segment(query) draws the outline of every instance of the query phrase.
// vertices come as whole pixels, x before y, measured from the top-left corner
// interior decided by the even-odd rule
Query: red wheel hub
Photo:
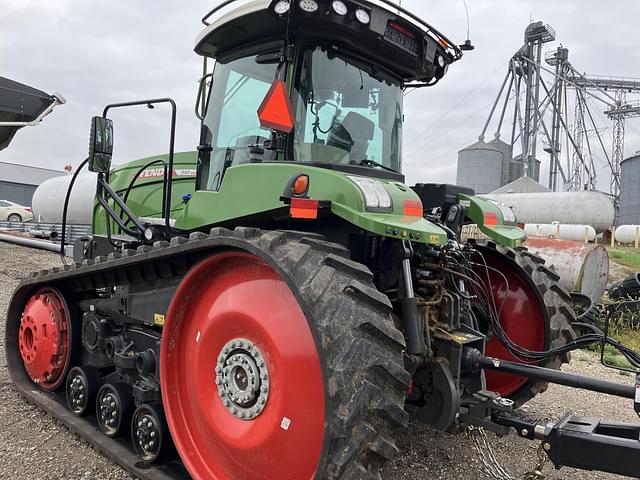
[[[174,442],[187,469],[196,480],[269,479],[283,478],[300,480],[314,478],[324,441],[325,404],[322,368],[312,331],[296,298],[277,273],[259,258],[243,252],[227,252],[205,259],[187,275],[176,292],[169,309],[162,339],[160,370],[164,409]],[[247,403],[249,410],[253,398],[261,405],[251,411],[233,408],[233,400]],[[237,382],[223,395],[218,385],[237,374]],[[255,381],[264,381],[255,390],[245,387]]]
[[[59,387],[63,380],[70,361],[70,330],[69,316],[63,298],[57,290],[51,289],[42,289],[30,298],[25,307],[20,324],[18,341],[20,353],[25,369],[31,380],[45,390],[50,391]]]
[[[510,339],[518,345],[533,351],[541,351],[545,349],[546,329],[546,318],[543,304],[535,286],[521,269],[506,256],[488,249],[483,249],[482,253],[489,268],[487,272],[481,259],[474,268],[475,272],[486,282],[487,274],[491,283],[491,292],[495,303],[501,311],[500,323]],[[504,396],[511,396],[528,383],[528,378],[494,371],[485,371],[488,390],[497,392]],[[512,355],[497,337],[493,336],[486,344],[486,354],[503,360],[522,361]]]

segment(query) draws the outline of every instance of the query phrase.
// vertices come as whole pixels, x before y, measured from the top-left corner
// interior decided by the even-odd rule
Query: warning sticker
[[[156,313],[155,315],[154,313],[154,325],[163,327],[165,323],[165,316],[161,314]]]

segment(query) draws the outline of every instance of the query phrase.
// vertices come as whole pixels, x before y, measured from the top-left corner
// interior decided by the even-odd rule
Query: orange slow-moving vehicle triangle
[[[262,127],[272,129],[280,132],[289,133],[293,130],[295,123],[291,102],[286,89],[286,84],[281,80],[275,80],[259,108],[257,113]]]

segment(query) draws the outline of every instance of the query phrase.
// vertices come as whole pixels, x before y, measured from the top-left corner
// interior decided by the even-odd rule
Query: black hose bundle
[[[488,319],[490,328],[499,340],[515,357],[525,361],[535,361],[540,362],[548,359],[577,349],[581,349],[593,344],[608,345],[620,351],[633,367],[640,369],[640,354],[609,337],[601,330],[594,325],[582,322],[574,322],[572,326],[585,328],[590,332],[575,339],[560,347],[544,351],[532,351],[517,344],[511,340],[501,324],[500,318],[504,304],[497,305],[491,290],[492,283],[490,271],[497,273],[503,280],[508,290],[508,279],[502,272],[488,265],[481,252],[469,246],[465,255],[459,251],[449,250],[445,256],[447,265],[446,271],[463,279],[469,291],[482,308]],[[481,267],[487,275],[480,275],[474,270],[473,266]],[[481,258],[481,264],[469,260],[470,255]]]

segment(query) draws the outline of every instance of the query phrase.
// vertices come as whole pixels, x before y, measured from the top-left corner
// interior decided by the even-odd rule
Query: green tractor
[[[18,286],[8,308],[6,334],[7,361],[12,381],[25,396],[87,439],[137,477],[145,479],[379,479],[381,466],[399,452],[394,440],[412,415],[441,430],[457,433],[474,424],[504,435],[515,426],[523,437],[544,440],[555,463],[624,473],[638,468],[637,446],[626,444],[627,461],[592,465],[573,444],[565,425],[525,427],[511,412],[554,381],[629,396],[629,388],[586,378],[576,379],[556,371],[576,346],[570,298],[541,260],[521,249],[525,236],[506,212],[459,186],[427,184],[405,186],[402,168],[403,93],[406,89],[433,86],[462,55],[461,49],[427,23],[389,0],[239,0],[223,2],[203,18],[205,26],[194,50],[206,60],[215,58],[215,68],[201,79],[196,105],[202,128],[196,152],[173,153],[176,105],[170,98],[109,105],[92,123],[88,168],[98,174],[92,236],[75,243],[73,264],[34,274]],[[111,168],[114,128],[107,114],[117,108],[168,103],[172,107],[170,152]],[[461,242],[462,226],[474,222],[491,241],[479,244]],[[611,427],[604,436],[589,435],[589,448],[625,441]]]

